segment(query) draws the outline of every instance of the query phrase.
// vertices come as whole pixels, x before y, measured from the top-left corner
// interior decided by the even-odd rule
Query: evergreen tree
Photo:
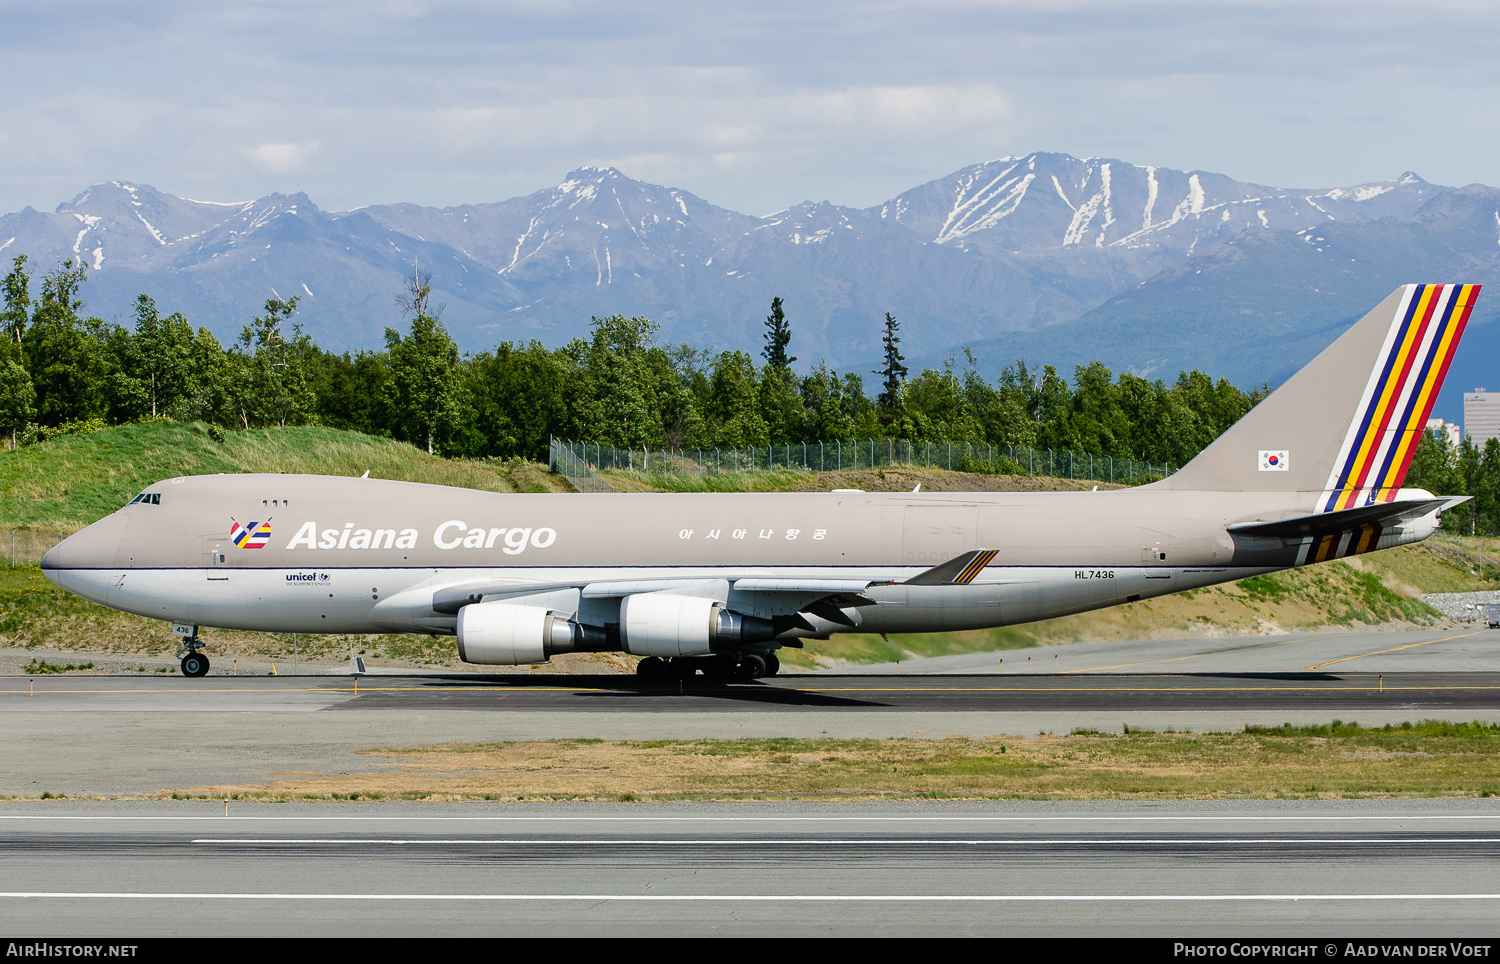
[[[884,353],[884,367],[878,372],[882,377],[882,391],[876,401],[888,419],[894,419],[899,413],[901,388],[908,370],[902,363],[905,359],[898,347],[901,339],[896,334],[899,329],[899,322],[890,313],[886,313],[882,338]]]
[[[795,356],[788,357],[787,351],[791,338],[790,325],[785,316],[782,299],[778,296],[773,298],[771,305],[771,315],[766,318],[765,323],[764,346],[762,354],[768,366],[782,372],[789,371],[791,363],[797,360]]]

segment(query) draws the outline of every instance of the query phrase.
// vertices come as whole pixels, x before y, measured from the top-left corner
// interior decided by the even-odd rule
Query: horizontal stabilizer
[[[926,570],[904,581],[905,585],[933,586],[954,585],[968,585],[994,558],[1000,550],[988,549],[978,549],[965,552],[948,561]]]
[[[1291,539],[1316,537],[1349,531],[1363,525],[1378,524],[1382,526],[1396,525],[1403,521],[1421,517],[1467,501],[1467,497],[1457,498],[1437,498],[1372,504],[1355,508],[1265,522],[1259,521],[1228,526],[1229,533],[1259,537]]]

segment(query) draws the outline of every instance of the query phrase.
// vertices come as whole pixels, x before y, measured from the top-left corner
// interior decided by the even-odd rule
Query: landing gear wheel
[[[210,666],[208,658],[201,653],[193,652],[183,657],[180,664],[182,674],[186,677],[202,677],[208,673]]]
[[[765,676],[774,676],[778,674],[780,667],[779,658],[773,653],[768,653],[765,657],[766,667]]]
[[[738,667],[737,674],[740,678],[747,679],[759,678],[767,674],[767,660],[759,654],[750,653],[742,657]]]
[[[666,661],[658,657],[646,657],[637,664],[637,675],[643,680],[658,680],[666,678],[668,670]]]

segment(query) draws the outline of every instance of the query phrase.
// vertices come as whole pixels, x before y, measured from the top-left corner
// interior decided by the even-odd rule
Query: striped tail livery
[[[1398,309],[1390,319],[1378,366],[1372,370],[1320,503],[1320,511],[1333,511],[1394,500],[1408,469],[1457,346],[1474,306],[1480,286],[1459,284],[1421,285],[1406,285]]]

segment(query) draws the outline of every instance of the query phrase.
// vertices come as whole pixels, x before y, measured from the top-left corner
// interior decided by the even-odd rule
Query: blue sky
[[[805,199],[866,206],[967,164],[1009,153],[1050,150],[1220,173],[1276,186],[1332,186],[1393,177],[1409,169],[1438,184],[1499,183],[1500,6],[1482,3],[1423,3],[985,2],[651,3],[240,2],[230,5],[142,2],[0,3],[0,211],[52,207],[96,181],[127,178],[190,197],[226,201],[301,190],[327,210],[399,201],[438,205],[498,200],[551,185],[579,164],[613,164],[632,177],[678,186],[735,210],[763,214]]]

